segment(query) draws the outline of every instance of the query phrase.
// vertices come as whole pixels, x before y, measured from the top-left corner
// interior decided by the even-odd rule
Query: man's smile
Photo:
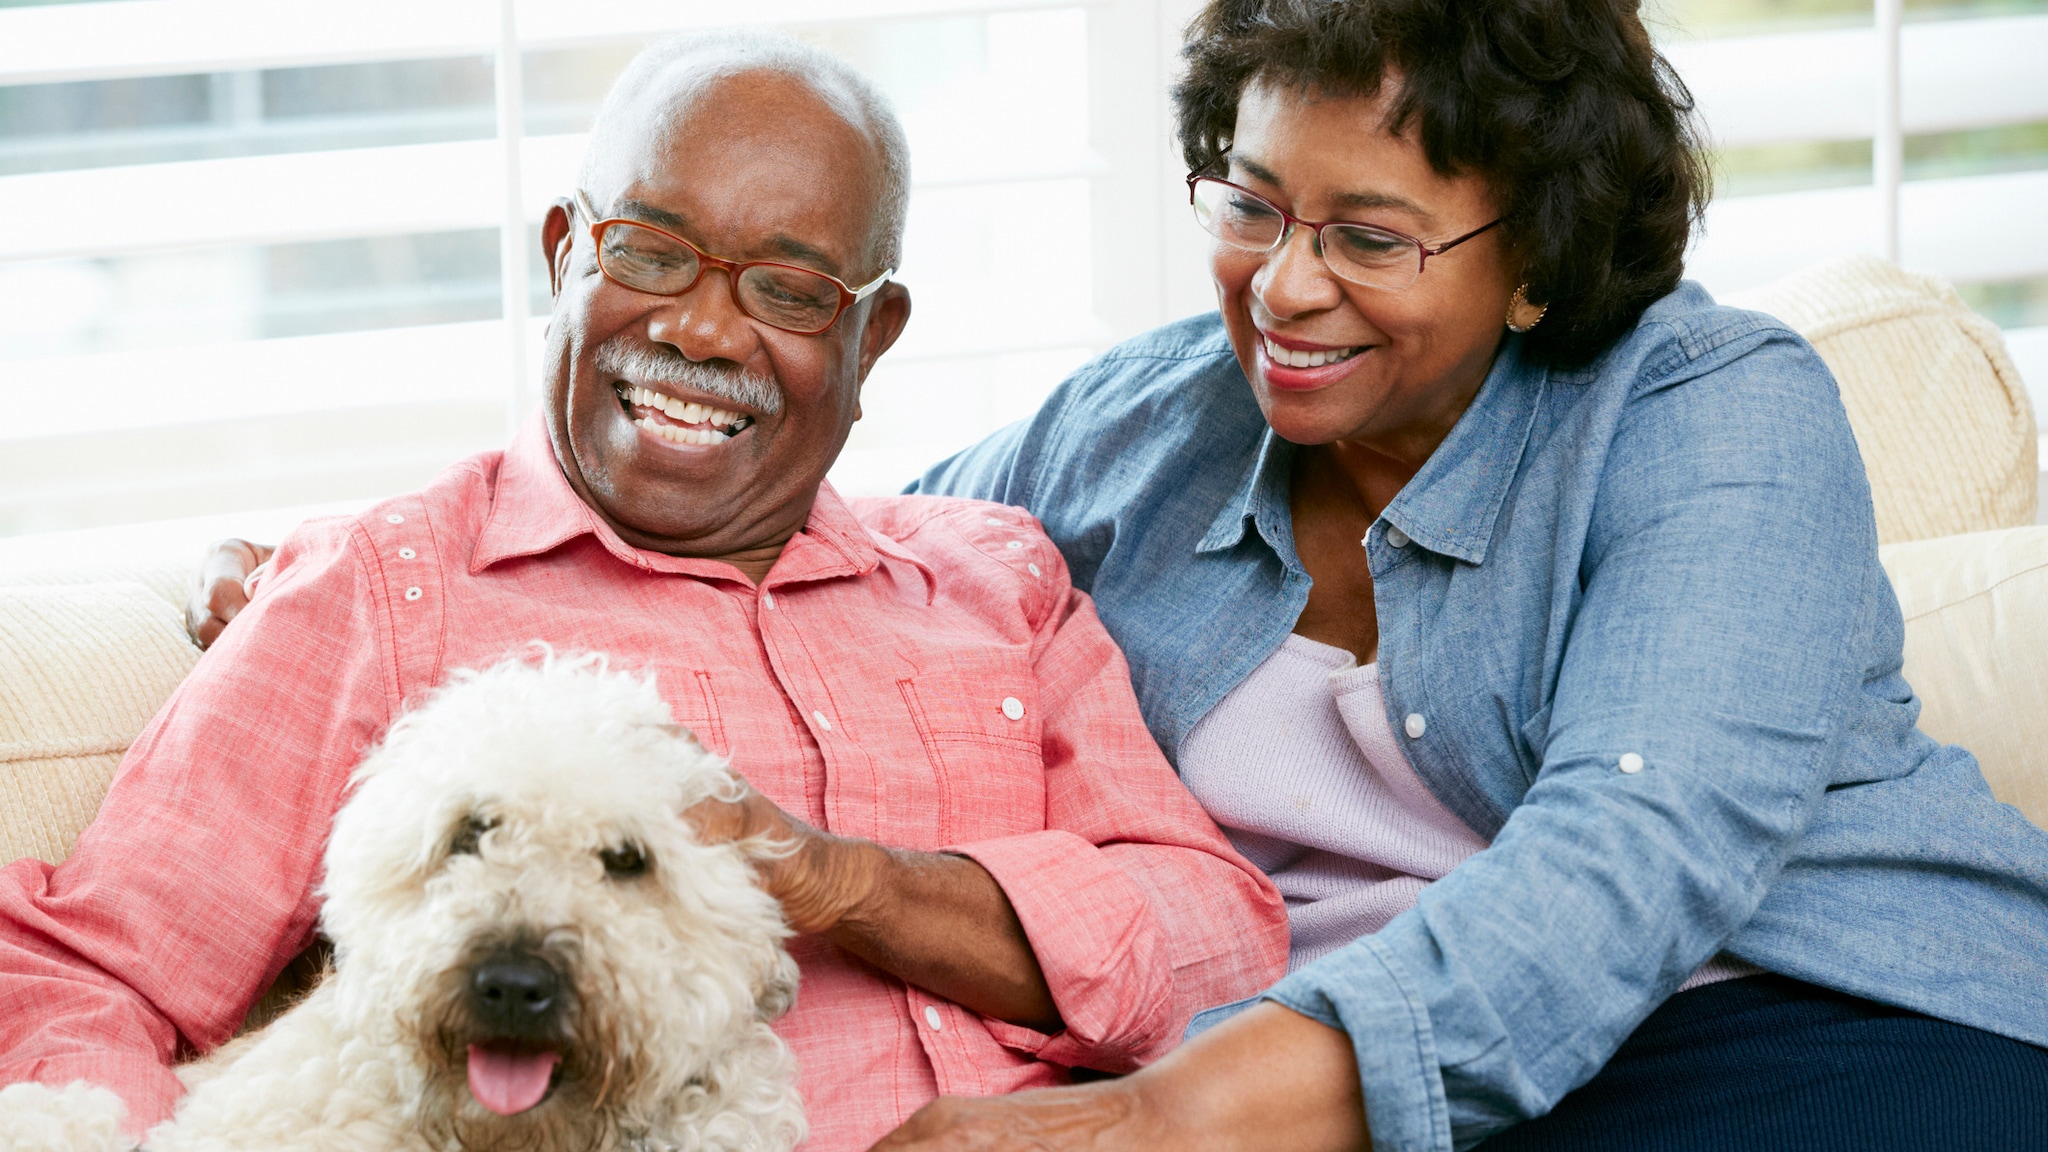
[[[752,415],[684,400],[620,380],[612,385],[621,405],[634,425],[673,443],[692,445],[719,445],[749,427],[756,421]]]

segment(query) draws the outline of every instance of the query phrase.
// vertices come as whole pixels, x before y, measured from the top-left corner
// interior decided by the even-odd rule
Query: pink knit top
[[[1384,709],[1377,664],[1358,665],[1351,652],[1292,634],[1261,665],[1200,720],[1183,742],[1178,762],[1183,780],[1243,854],[1273,879],[1288,905],[1291,932],[1290,971],[1381,927],[1414,904],[1422,888],[1489,844],[1442,805],[1411,767]],[[1758,971],[1730,958],[1716,958],[1693,975],[1685,988]]]

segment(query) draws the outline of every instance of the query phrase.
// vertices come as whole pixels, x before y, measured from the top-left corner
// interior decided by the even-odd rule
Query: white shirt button
[[[764,591],[762,595],[762,602],[765,608],[769,610],[774,610],[776,605],[772,593]]]
[[[996,517],[987,517],[986,524],[993,526],[1003,526],[1005,522],[1001,519]]]
[[[1042,576],[1042,572],[1038,565],[1031,563],[1026,567],[1034,577],[1038,577]]]
[[[1014,697],[1006,697],[1001,704],[1002,713],[1009,719],[1013,721],[1021,720],[1025,714],[1025,707],[1019,699]]]
[[[1623,754],[1619,759],[1618,768],[1623,774],[1636,774],[1643,770],[1645,763],[1642,756],[1633,752]]]
[[[1410,537],[1398,527],[1390,524],[1385,531],[1384,536],[1386,542],[1395,548],[1405,548],[1411,541]]]
[[[812,716],[816,723],[825,731],[831,731],[833,726],[824,713],[820,710],[814,710]]]
[[[404,593],[404,598],[408,601],[418,601],[423,595],[423,590],[418,586],[407,587]]]
[[[943,1022],[941,1016],[935,1006],[926,1005],[923,1013],[925,1022],[932,1030],[939,1031],[943,1030]]]
[[[1427,730],[1427,721],[1421,713],[1409,713],[1405,719],[1403,728],[1410,739],[1421,739]]]
[[[386,522],[394,525],[403,523],[405,519],[402,514],[393,513],[386,516]]]
[[[400,559],[410,560],[416,558],[416,551],[410,547],[402,547],[398,550],[397,554]]]
[[[1007,542],[1006,547],[1010,549],[1019,549],[1024,548],[1023,541],[1014,540]]]

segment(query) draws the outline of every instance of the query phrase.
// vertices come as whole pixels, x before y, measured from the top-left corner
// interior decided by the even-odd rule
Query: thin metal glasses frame
[[[747,315],[780,330],[803,335],[813,335],[827,331],[848,308],[875,293],[895,275],[895,268],[888,269],[866,284],[853,289],[837,278],[819,270],[777,261],[734,261],[709,254],[686,239],[647,222],[624,217],[599,218],[583,189],[576,189],[573,198],[575,207],[588,223],[599,269],[606,280],[632,291],[670,297],[681,296],[693,289],[708,269],[722,269],[728,272],[728,285],[735,304]],[[697,260],[697,271],[688,283],[673,291],[658,292],[619,280],[607,269],[602,258],[602,236],[607,229],[619,225],[627,225],[649,231],[680,244],[694,254]],[[739,294],[740,276],[752,267],[786,269],[821,278],[839,289],[838,305],[829,320],[815,328],[792,328],[757,314],[747,307]]]
[[[1318,256],[1326,250],[1325,230],[1339,227],[1357,229],[1380,234],[1412,245],[1418,250],[1415,277],[1419,279],[1430,257],[1440,255],[1500,225],[1505,217],[1498,218],[1458,237],[1438,244],[1431,244],[1395,230],[1354,221],[1311,221],[1293,215],[1252,190],[1219,177],[1190,173],[1186,178],[1191,209],[1195,207],[1198,185],[1207,183],[1224,187],[1262,203],[1282,220],[1281,230],[1273,243],[1262,249],[1231,244],[1242,251],[1269,253],[1283,245],[1295,226],[1307,228],[1313,233]],[[1349,282],[1389,290],[1401,290],[1413,284],[1413,279],[1397,288],[1347,277],[1323,256],[1332,273]],[[1204,229],[1227,244],[1231,243],[1204,225]]]

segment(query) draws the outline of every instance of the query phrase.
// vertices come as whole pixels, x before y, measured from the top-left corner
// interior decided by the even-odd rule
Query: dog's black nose
[[[534,1036],[549,1030],[560,1001],[561,980],[553,966],[540,957],[526,953],[498,953],[484,959],[472,969],[470,983],[472,1008],[480,1024],[499,1035],[510,1037]]]

